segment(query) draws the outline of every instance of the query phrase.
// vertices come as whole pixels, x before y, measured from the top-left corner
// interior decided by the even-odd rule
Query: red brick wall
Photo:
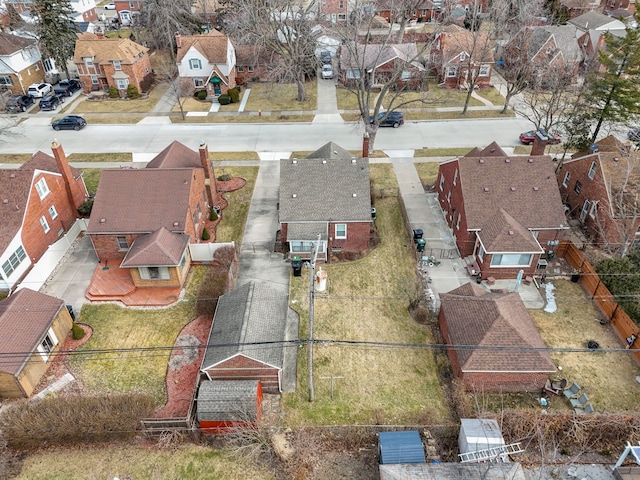
[[[452,184],[456,175],[455,173],[458,168],[458,161],[453,161],[439,165],[439,175],[438,175],[435,186],[440,206],[444,213],[447,223],[452,230],[456,240],[456,244],[460,253],[463,258],[472,254],[474,250],[475,240],[475,233],[467,231],[468,226],[467,224],[459,172],[456,181],[456,185]],[[444,175],[444,181],[442,189],[440,189],[441,179]],[[458,218],[461,220],[458,225]]]
[[[70,205],[62,176],[48,173],[40,173],[34,178],[24,220],[21,238],[27,254],[31,259],[37,261],[43,255],[47,248],[59,238],[58,233],[61,229],[65,231],[72,226],[78,215],[75,205]],[[41,200],[34,186],[41,178],[45,178],[50,193]],[[50,228],[49,232],[45,233],[40,222],[41,216],[44,216]],[[59,215],[52,220],[48,210],[52,205]],[[76,182],[74,189],[84,188],[83,179],[79,178]]]
[[[269,393],[280,393],[278,369],[271,367],[242,355],[237,355],[206,371],[209,377],[213,380],[258,380],[261,382],[263,391]]]
[[[135,239],[140,235],[136,234],[119,235],[107,234],[91,234],[89,235],[96,253],[100,262],[109,261],[117,261],[118,265],[123,260],[127,252],[119,250],[118,244],[115,237],[121,236],[125,237],[129,246],[130,247]]]
[[[333,238],[333,240],[328,242],[328,249],[336,248],[340,248],[344,251],[353,252],[360,252],[368,250],[371,225],[369,222],[353,223],[347,223],[347,239],[335,239],[335,225],[343,222],[331,222],[329,225],[329,237]]]
[[[339,14],[347,15],[347,7],[350,0],[323,0],[321,10],[321,15],[327,15],[336,14],[335,21],[340,22],[345,22],[347,18],[341,20],[337,19]],[[322,20],[327,21],[333,21],[333,17],[331,18],[324,17]]]

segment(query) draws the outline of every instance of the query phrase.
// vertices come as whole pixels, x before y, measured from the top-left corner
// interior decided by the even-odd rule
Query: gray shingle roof
[[[257,401],[258,381],[245,381],[225,380],[223,381],[203,381],[199,388],[197,399],[197,420],[202,421],[255,421],[257,416]]]
[[[316,240],[319,233],[321,236],[321,240],[326,240],[328,236],[327,233],[328,223],[324,222],[320,222],[316,223],[290,223],[287,230],[287,237],[289,241],[300,240],[309,240],[311,239]]]
[[[170,232],[163,227],[155,231],[155,232],[137,237],[134,241],[122,262],[121,267],[129,268],[155,266],[175,266],[179,265],[186,248],[189,243],[190,237],[184,234]]]
[[[471,284],[471,293],[468,286],[464,286],[441,295],[441,309],[448,325],[450,341],[452,345],[495,347],[523,347],[520,351],[511,349],[500,350],[491,348],[481,349],[468,348],[456,350],[463,372],[476,371],[505,372],[555,372],[556,368],[548,352],[542,350],[546,346],[522,301],[518,293],[510,292],[489,292]]]
[[[203,370],[213,367],[219,363],[239,354],[280,369],[283,367],[283,356],[284,342],[286,335],[287,317],[289,313],[288,296],[262,283],[249,282],[224,295],[219,298],[212,327],[202,365]],[[262,342],[277,342],[270,344],[257,344]]]
[[[279,219],[280,223],[299,222],[355,221],[359,222],[371,221],[371,208],[369,174],[369,163],[367,158],[349,158],[308,158],[300,160],[281,160],[280,169],[280,204]]]

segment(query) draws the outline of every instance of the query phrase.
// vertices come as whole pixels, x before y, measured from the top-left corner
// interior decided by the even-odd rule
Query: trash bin
[[[301,275],[301,270],[302,264],[301,257],[299,256],[296,256],[292,257],[292,263],[291,261],[293,272],[293,276],[298,277],[302,276]]]
[[[422,238],[423,234],[423,230],[421,229],[414,229],[413,232],[413,237],[414,241],[418,241],[417,240]]]
[[[549,261],[553,260],[554,256],[554,252],[552,250],[548,250],[550,251],[547,251],[547,255],[546,256],[548,261]]]
[[[373,207],[371,209],[371,215],[372,219],[376,219],[376,209],[377,208]]]
[[[425,248],[426,242],[426,240],[422,238],[418,238],[416,242],[416,248],[418,252],[423,252]]]

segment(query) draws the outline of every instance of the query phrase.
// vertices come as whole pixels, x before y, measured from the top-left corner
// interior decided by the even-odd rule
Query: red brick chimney
[[[181,47],[181,36],[177,31],[175,34],[176,47],[179,48]]]
[[[549,140],[543,140],[536,134],[534,134],[534,140],[533,145],[531,151],[531,155],[534,156],[544,155],[546,147],[549,142]]]
[[[59,171],[61,174],[65,185],[65,189],[70,206],[75,211],[85,200],[85,192],[78,187],[76,180],[73,175],[63,148],[58,142],[54,140],[51,146]],[[77,210],[74,214],[78,215]]]
[[[205,188],[210,208],[218,204],[218,194],[215,179],[214,171],[210,160],[209,159],[208,147],[204,141],[200,143],[199,151],[201,163],[204,170],[205,182]]]

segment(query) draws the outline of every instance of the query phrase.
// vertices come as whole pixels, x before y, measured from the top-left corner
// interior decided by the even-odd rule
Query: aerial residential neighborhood
[[[172,1],[7,0],[0,2],[0,240],[0,478],[259,479],[633,479],[640,476],[640,213],[637,182],[640,168],[640,17],[634,2],[512,1],[495,0],[266,2],[250,0],[176,2]]]

